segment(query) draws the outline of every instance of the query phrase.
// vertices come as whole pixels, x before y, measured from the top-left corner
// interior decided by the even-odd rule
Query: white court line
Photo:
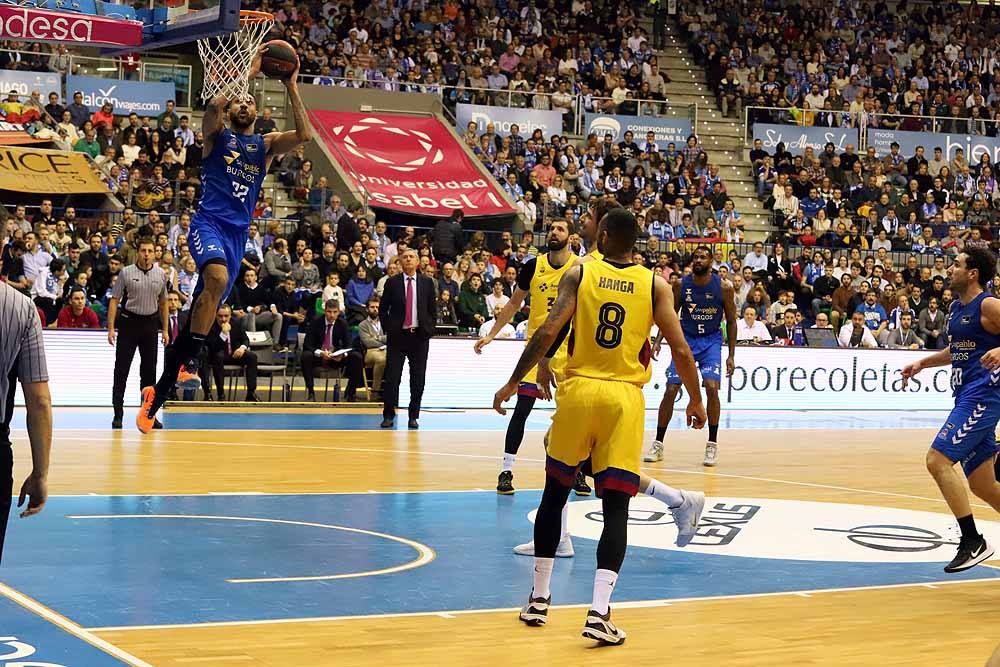
[[[86,642],[112,656],[134,667],[152,667],[154,666],[136,657],[93,634],[75,623],[31,598],[0,582],[0,594],[6,597],[27,610],[37,615],[66,632]]]
[[[79,520],[160,519],[250,522],[301,526],[335,530],[377,537],[406,545],[418,552],[418,559],[396,566],[359,572],[330,575],[259,578],[227,579],[227,583],[238,584],[314,581],[327,581],[397,573],[421,567],[434,560],[435,552],[424,544],[398,536],[364,529],[319,523],[256,517],[215,516],[207,515],[184,515],[150,514],[128,515],[67,515],[66,519]]]
[[[476,609],[397,613],[342,616],[217,622],[160,625],[103,627],[89,628],[90,632],[112,632],[221,627],[231,627],[282,624],[326,622],[372,619],[439,616],[443,617],[475,614],[506,613],[520,611],[519,607]],[[764,598],[786,596],[809,597],[821,594],[928,587],[926,582],[835,588],[709,596],[625,602],[614,603],[615,609],[670,606],[682,603]],[[939,586],[990,582],[1000,584],[1000,577],[977,578],[979,579],[935,581],[932,585]],[[551,609],[585,609],[591,607],[589,603],[562,605],[552,605]]]
[[[297,449],[419,456],[436,456],[496,460],[502,460],[502,456],[428,451],[424,450],[360,448],[314,445],[303,445],[276,443],[257,443],[214,441],[170,440],[167,444],[184,444],[260,448]],[[846,487],[826,484],[722,473],[714,471],[686,470],[667,468],[642,467],[641,470],[647,473],[671,473],[719,477],[842,491],[926,501],[941,504],[946,503],[943,499],[893,492]],[[517,457],[521,461],[544,463],[544,459]],[[67,437],[60,440],[75,440],[92,442],[88,439]],[[989,505],[972,503],[973,507],[991,509]],[[132,494],[136,495],[166,495],[164,494]]]

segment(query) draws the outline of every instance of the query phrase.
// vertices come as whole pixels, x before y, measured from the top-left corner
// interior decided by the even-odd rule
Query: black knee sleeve
[[[561,535],[561,512],[568,499],[570,488],[563,485],[552,477],[547,477],[545,486],[536,517],[534,531],[535,554],[539,557],[550,558],[554,557]]]
[[[597,549],[597,568],[618,572],[623,562],[627,545],[627,533],[628,509],[631,496],[620,491],[605,489],[602,496],[602,505],[604,525],[601,537]]]
[[[522,395],[518,395],[514,410],[506,431],[505,444],[505,454],[516,454],[522,442],[527,419],[536,401],[535,397]]]

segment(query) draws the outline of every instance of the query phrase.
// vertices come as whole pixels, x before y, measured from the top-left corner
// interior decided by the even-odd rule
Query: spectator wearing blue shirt
[[[927,192],[925,196],[925,201],[920,210],[921,219],[925,221],[930,221],[940,212],[940,208],[936,202],[933,192]]]
[[[349,308],[353,309],[354,307],[365,308],[368,300],[374,295],[374,284],[368,277],[368,273],[363,262],[356,267],[356,272],[348,283],[346,294],[346,300]]]
[[[809,286],[812,286],[817,279],[824,274],[824,262],[822,253],[818,251],[813,254],[813,261],[808,264],[805,268],[804,275],[804,279]]]
[[[876,340],[879,340],[883,333],[887,330],[888,324],[888,319],[886,311],[878,301],[878,295],[875,290],[869,289],[866,293],[865,301],[858,305],[855,312],[859,312],[863,314],[865,319],[865,324],[871,331]]]
[[[825,203],[823,199],[818,196],[818,192],[815,188],[811,188],[807,197],[803,198],[799,204],[805,215],[810,220],[815,217],[819,210],[825,207]]]
[[[661,241],[673,239],[674,231],[672,227],[664,220],[657,218],[650,223],[647,229],[648,234],[661,240]]]

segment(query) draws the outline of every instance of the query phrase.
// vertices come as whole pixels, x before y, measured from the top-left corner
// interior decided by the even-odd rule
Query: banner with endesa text
[[[119,115],[127,115],[134,112],[141,116],[156,116],[166,111],[166,101],[175,99],[176,89],[173,83],[159,82],[143,82],[82,76],[68,75],[66,81],[67,97],[71,97],[77,90],[83,94],[83,103],[92,111],[98,111],[106,101],[114,104],[114,114]]]
[[[547,139],[553,135],[561,135],[563,131],[563,116],[559,111],[500,107],[459,103],[456,107],[456,125],[460,133],[464,131],[470,122],[475,122],[477,134],[481,135],[485,133],[488,125],[493,123],[496,134],[504,137],[509,135],[511,126],[517,124],[520,137],[529,138],[535,129],[540,129]]]
[[[356,184],[369,193],[369,205],[412,214],[448,217],[454,209],[462,208],[467,216],[509,215],[515,212],[503,195],[494,179],[486,176],[472,163],[452,130],[433,117],[309,110],[310,120],[332,153]]]
[[[38,72],[31,72],[15,70],[0,70],[0,93],[5,95],[12,90],[16,90],[19,96],[26,97],[33,91],[38,91],[43,102],[47,104],[49,94],[55,92],[62,100],[62,84],[61,77],[58,73]],[[57,123],[62,118],[56,118]]]
[[[941,147],[944,159],[949,161],[955,157],[957,149],[962,149],[965,158],[972,164],[977,164],[984,153],[989,155],[991,163],[995,163],[1000,157],[1000,138],[974,135],[947,133],[920,132],[867,128],[867,146],[875,149],[877,157],[888,155],[892,142],[899,142],[901,154],[907,157],[913,156],[918,145],[924,147],[927,159],[933,157],[934,148]]]
[[[5,4],[0,4],[0,39],[32,42],[75,43],[92,47],[129,47],[141,45],[143,25],[140,21],[125,20],[85,13],[72,13]]]
[[[753,123],[753,140],[762,140],[764,150],[773,153],[778,143],[784,142],[787,151],[795,155],[802,155],[807,147],[812,147],[817,157],[828,142],[832,142],[835,146],[838,153],[843,152],[848,144],[853,144],[857,150],[859,143],[859,137],[857,128],[838,128],[758,123]]]
[[[625,132],[632,131],[635,143],[641,145],[646,139],[647,132],[655,132],[655,141],[661,150],[667,149],[669,143],[674,143],[677,150],[683,149],[688,136],[692,134],[693,128],[690,119],[679,117],[663,117],[616,115],[602,114],[587,112],[585,116],[585,135],[594,134],[602,141],[604,136],[610,133],[615,143],[623,141]]]
[[[0,149],[0,190],[44,194],[83,194],[90,193],[101,194],[108,193],[108,187],[98,178],[84,154],[79,152],[69,152],[6,146]]]

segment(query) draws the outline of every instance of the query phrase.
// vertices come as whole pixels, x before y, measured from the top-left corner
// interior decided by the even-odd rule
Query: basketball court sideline
[[[532,559],[515,556],[510,547],[529,538],[543,478],[541,440],[548,414],[534,414],[515,472],[515,496],[499,497],[492,490],[501,457],[503,420],[483,411],[450,411],[427,415],[422,432],[373,430],[378,414],[338,414],[337,430],[275,430],[281,419],[316,411],[262,414],[240,431],[220,426],[220,413],[169,414],[175,425],[150,437],[96,430],[106,415],[86,409],[59,409],[50,502],[42,516],[12,523],[0,589],[4,634],[16,638],[0,645],[0,666],[11,660],[5,646],[30,645],[33,659],[64,665],[224,665],[499,664],[530,659],[596,661],[578,630],[590,598],[590,572],[601,524],[599,500],[574,497],[570,515],[577,556],[556,562],[551,621],[544,629],[524,628],[515,618],[530,582]],[[746,412],[727,416],[749,428],[722,430],[720,467],[701,467],[702,434],[671,428],[665,463],[644,470],[675,485],[705,491],[710,499],[698,538],[683,551],[672,547],[674,528],[657,502],[641,496],[631,509],[629,557],[612,605],[630,637],[615,659],[650,662],[667,652],[678,665],[839,664],[982,664],[995,645],[977,629],[1000,615],[992,605],[1000,571],[987,565],[956,576],[941,572],[958,538],[921,462],[939,415],[920,416],[921,429],[899,429],[896,414],[791,412],[768,415]],[[988,508],[976,507],[985,533],[1000,541],[1000,523]],[[26,445],[18,432],[15,477],[25,475]],[[923,642],[930,623],[943,642]]]

